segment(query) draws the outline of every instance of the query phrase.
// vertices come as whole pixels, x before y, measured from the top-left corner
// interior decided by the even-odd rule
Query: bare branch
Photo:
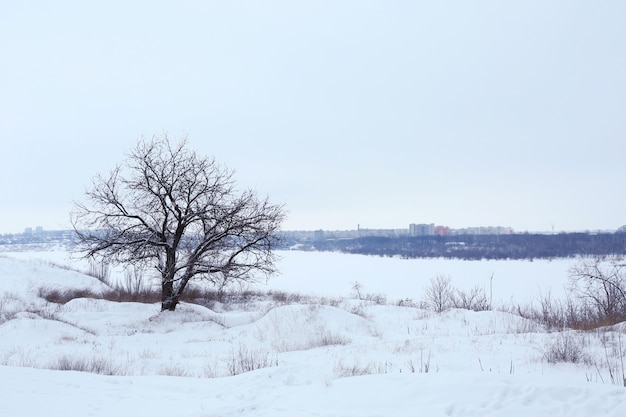
[[[569,284],[572,291],[578,298],[588,303],[597,313],[599,319],[621,320],[626,319],[626,265],[617,258],[594,257],[594,258],[585,259],[570,269],[569,274]]]

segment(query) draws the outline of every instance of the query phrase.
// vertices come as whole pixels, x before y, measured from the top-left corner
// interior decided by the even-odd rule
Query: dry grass
[[[626,321],[626,314],[619,314],[607,315],[603,314],[594,306],[584,301],[569,297],[564,301],[558,300],[553,300],[549,294],[540,298],[538,302],[524,306],[518,305],[509,312],[539,323],[543,325],[550,330],[561,331],[568,329],[587,331],[614,325],[621,322]]]
[[[188,287],[180,297],[180,301],[196,304],[211,308],[217,303],[232,305],[245,305],[257,301],[270,301],[277,304],[288,304],[323,305],[338,306],[341,300],[337,298],[317,297],[280,291],[254,291],[250,290],[238,291],[219,291],[212,289],[197,287]],[[130,288],[125,285],[103,291],[95,291],[88,289],[63,289],[51,287],[42,287],[38,289],[38,296],[51,303],[64,304],[74,299],[84,298],[101,299],[116,302],[134,302],[152,304],[162,301],[160,289],[155,287],[136,289]]]
[[[357,362],[349,364],[345,364],[342,360],[335,363],[334,368],[335,375],[340,378],[376,374],[386,374],[392,372],[394,369],[394,364],[390,362],[375,362],[373,361],[363,365]]]
[[[113,365],[112,361],[106,359],[94,357],[95,358],[79,358],[72,356],[62,356],[51,363],[47,368],[52,370],[86,372],[107,375],[122,375],[122,369]]]
[[[579,335],[569,332],[565,333],[560,333],[556,338],[556,339],[547,345],[544,352],[544,359],[549,363],[555,364],[558,363],[590,363],[590,358],[587,353],[583,338],[579,337]]]
[[[227,361],[226,365],[228,373],[232,376],[264,368],[278,366],[278,360],[276,356],[265,350],[250,350],[244,346],[240,346],[238,351],[233,351]]]

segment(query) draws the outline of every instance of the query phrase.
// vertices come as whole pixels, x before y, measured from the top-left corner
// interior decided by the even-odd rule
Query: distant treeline
[[[320,251],[336,251],[346,253],[385,256],[398,256],[406,258],[432,258],[437,257],[473,260],[488,259],[524,259],[570,257],[581,255],[626,255],[626,233],[605,233],[599,234],[577,233],[562,233],[560,234],[528,234],[482,235],[432,236],[404,237],[364,237],[349,239],[335,239],[321,240],[302,245],[303,250],[307,248]]]
[[[475,235],[396,237],[366,237],[339,239],[324,239],[313,241],[285,237],[284,249],[296,246],[305,250],[330,251],[346,253],[385,256],[398,256],[406,258],[450,258],[474,260],[487,259],[531,259],[572,257],[580,255],[626,255],[626,232],[611,233],[510,234],[496,235]],[[73,231],[46,231],[36,234],[0,235],[0,245],[17,244],[63,244],[71,247],[74,242]]]

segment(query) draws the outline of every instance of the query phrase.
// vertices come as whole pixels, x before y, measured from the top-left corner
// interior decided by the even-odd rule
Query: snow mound
[[[41,260],[31,261],[8,258],[0,255],[0,280],[3,292],[17,296],[36,295],[40,289],[45,288],[60,290],[73,290],[88,289],[94,292],[104,291],[110,288],[95,278],[73,270]]]
[[[279,352],[286,352],[312,349],[325,346],[350,344],[354,339],[371,338],[373,331],[372,323],[361,317],[335,307],[312,304],[313,305],[291,305],[278,307],[271,310],[260,319],[247,327],[254,329],[255,336]]]

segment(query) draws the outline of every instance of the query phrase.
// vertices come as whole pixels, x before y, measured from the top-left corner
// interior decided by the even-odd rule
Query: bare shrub
[[[240,346],[237,352],[233,351],[226,364],[228,373],[232,376],[255,370],[269,367],[278,366],[278,359],[268,351],[260,350],[250,350],[244,346]]]
[[[546,361],[553,364],[565,362],[572,363],[590,362],[589,355],[586,354],[584,345],[582,339],[575,333],[568,332],[566,333],[560,333],[555,340],[545,347],[544,356]]]
[[[357,305],[352,306],[349,310],[349,313],[354,314],[363,318],[367,320],[370,320],[370,316],[367,312],[365,308],[365,304],[362,302]]]
[[[409,297],[398,300],[396,303],[397,306],[410,307],[416,308],[419,307],[419,303],[418,303],[411,298],[407,298]]]
[[[7,317],[8,317],[8,313],[5,312],[4,300],[2,299],[0,299],[0,324],[1,324],[9,320]]]
[[[468,310],[479,311],[485,311],[490,310],[490,304],[487,298],[484,288],[476,286],[466,291],[456,289],[452,302],[454,307]]]
[[[324,302],[324,298],[315,297],[298,293],[292,293],[283,291],[271,290],[267,294],[263,294],[258,292],[254,292],[257,298],[261,299],[269,297],[273,301],[282,304],[327,304],[327,302]]]
[[[354,281],[352,284],[352,289],[354,293],[355,298],[359,300],[363,300],[362,289],[363,291],[363,285],[358,281]]]
[[[425,290],[424,304],[429,309],[439,313],[445,311],[454,306],[454,291],[451,285],[451,281],[450,277],[442,275],[438,275],[430,280],[430,284]]]
[[[131,302],[154,303],[160,301],[160,294],[157,290],[145,289],[139,292],[132,291],[130,292],[120,288],[99,292],[94,292],[88,289],[63,289],[44,287],[38,288],[38,296],[51,303],[60,304],[65,304],[72,300],[82,298],[103,299],[108,301],[121,302]]]
[[[329,297],[322,297],[317,300],[318,304],[334,307],[339,307],[341,301],[339,298]]]
[[[598,314],[598,308],[587,300],[576,296],[570,292],[565,300],[557,299],[553,299],[550,294],[543,295],[534,303],[523,306],[519,305],[511,312],[544,325],[547,329],[561,331],[565,329],[584,330],[592,330],[601,327],[615,324],[615,316],[610,317],[603,314]]]
[[[317,346],[345,345],[351,343],[351,339],[341,334],[334,332],[332,332],[327,329],[323,329],[320,333],[317,340],[318,344]]]
[[[158,373],[160,374],[158,375],[170,376],[185,377],[189,376],[189,373],[183,368],[177,366],[173,366],[169,365],[171,366],[166,366],[161,368]]]
[[[105,262],[98,262],[91,258],[89,260],[88,270],[84,273],[97,279],[106,285],[111,286],[110,276],[111,276],[110,266]]]
[[[24,309],[24,312],[30,313],[34,316],[47,320],[63,322],[59,316],[58,306],[47,305],[45,306],[39,306],[31,305]]]
[[[272,297],[273,301],[277,302],[278,303],[285,304],[289,302],[290,296],[286,292],[282,291],[272,291],[267,294]]]
[[[342,300],[338,298],[316,297],[312,296],[273,290],[268,292],[248,290],[240,291],[228,291],[220,292],[214,289],[197,286],[190,286],[181,296],[179,300],[183,302],[193,303],[210,308],[214,307],[215,303],[240,304],[246,304],[252,301],[273,301],[280,304],[298,304],[339,306]],[[131,285],[124,283],[119,285],[115,284],[108,290],[97,292],[87,289],[81,289],[42,287],[38,289],[38,296],[51,303],[64,304],[74,299],[83,298],[101,299],[116,302],[135,302],[151,304],[161,301],[161,293],[159,289],[145,284],[145,280],[141,281],[143,285],[138,285],[133,276]],[[373,297],[372,302],[377,303],[383,303],[384,298]]]
[[[383,305],[387,304],[387,298],[384,294],[376,293],[370,293],[366,294],[365,299],[372,302],[377,305]]]
[[[157,290],[146,288],[138,292],[132,291],[130,292],[120,288],[104,292],[103,292],[99,298],[109,301],[118,302],[134,302],[150,304],[156,303],[161,300],[160,294]]]
[[[6,302],[7,298],[6,299],[7,295],[6,292],[0,299],[0,324],[12,320],[16,315],[17,313],[18,312],[8,307],[8,302]]]
[[[50,303],[61,304],[65,304],[73,299],[82,298],[103,298],[103,294],[95,293],[88,289],[64,289],[45,287],[40,287],[38,291],[37,295]]]
[[[578,314],[574,305],[568,300],[567,305],[571,307],[572,316],[568,318],[568,313],[566,308],[560,300],[553,300],[550,293],[546,295],[542,295],[536,303],[524,305],[517,305],[512,312],[524,318],[534,321],[543,325],[548,329],[561,331],[567,328],[573,328],[572,325],[578,321]]]
[[[120,375],[120,368],[114,366],[111,360],[100,358],[79,358],[77,357],[64,355],[53,362],[48,366],[48,369],[64,371],[73,371],[93,373],[105,375]]]
[[[120,285],[126,292],[138,294],[144,291],[146,286],[144,275],[144,270],[141,266],[137,265],[132,265],[127,267],[124,271],[124,280]]]
[[[571,268],[569,272],[569,288],[574,297],[578,299],[584,309],[594,316],[597,326],[614,324],[626,320],[626,262],[620,257],[594,257],[584,259],[578,264]]]
[[[359,281],[355,281],[352,283],[353,297],[359,300],[366,301],[370,301],[378,305],[382,305],[387,304],[387,298],[384,294],[376,293],[365,293],[363,285]]]

